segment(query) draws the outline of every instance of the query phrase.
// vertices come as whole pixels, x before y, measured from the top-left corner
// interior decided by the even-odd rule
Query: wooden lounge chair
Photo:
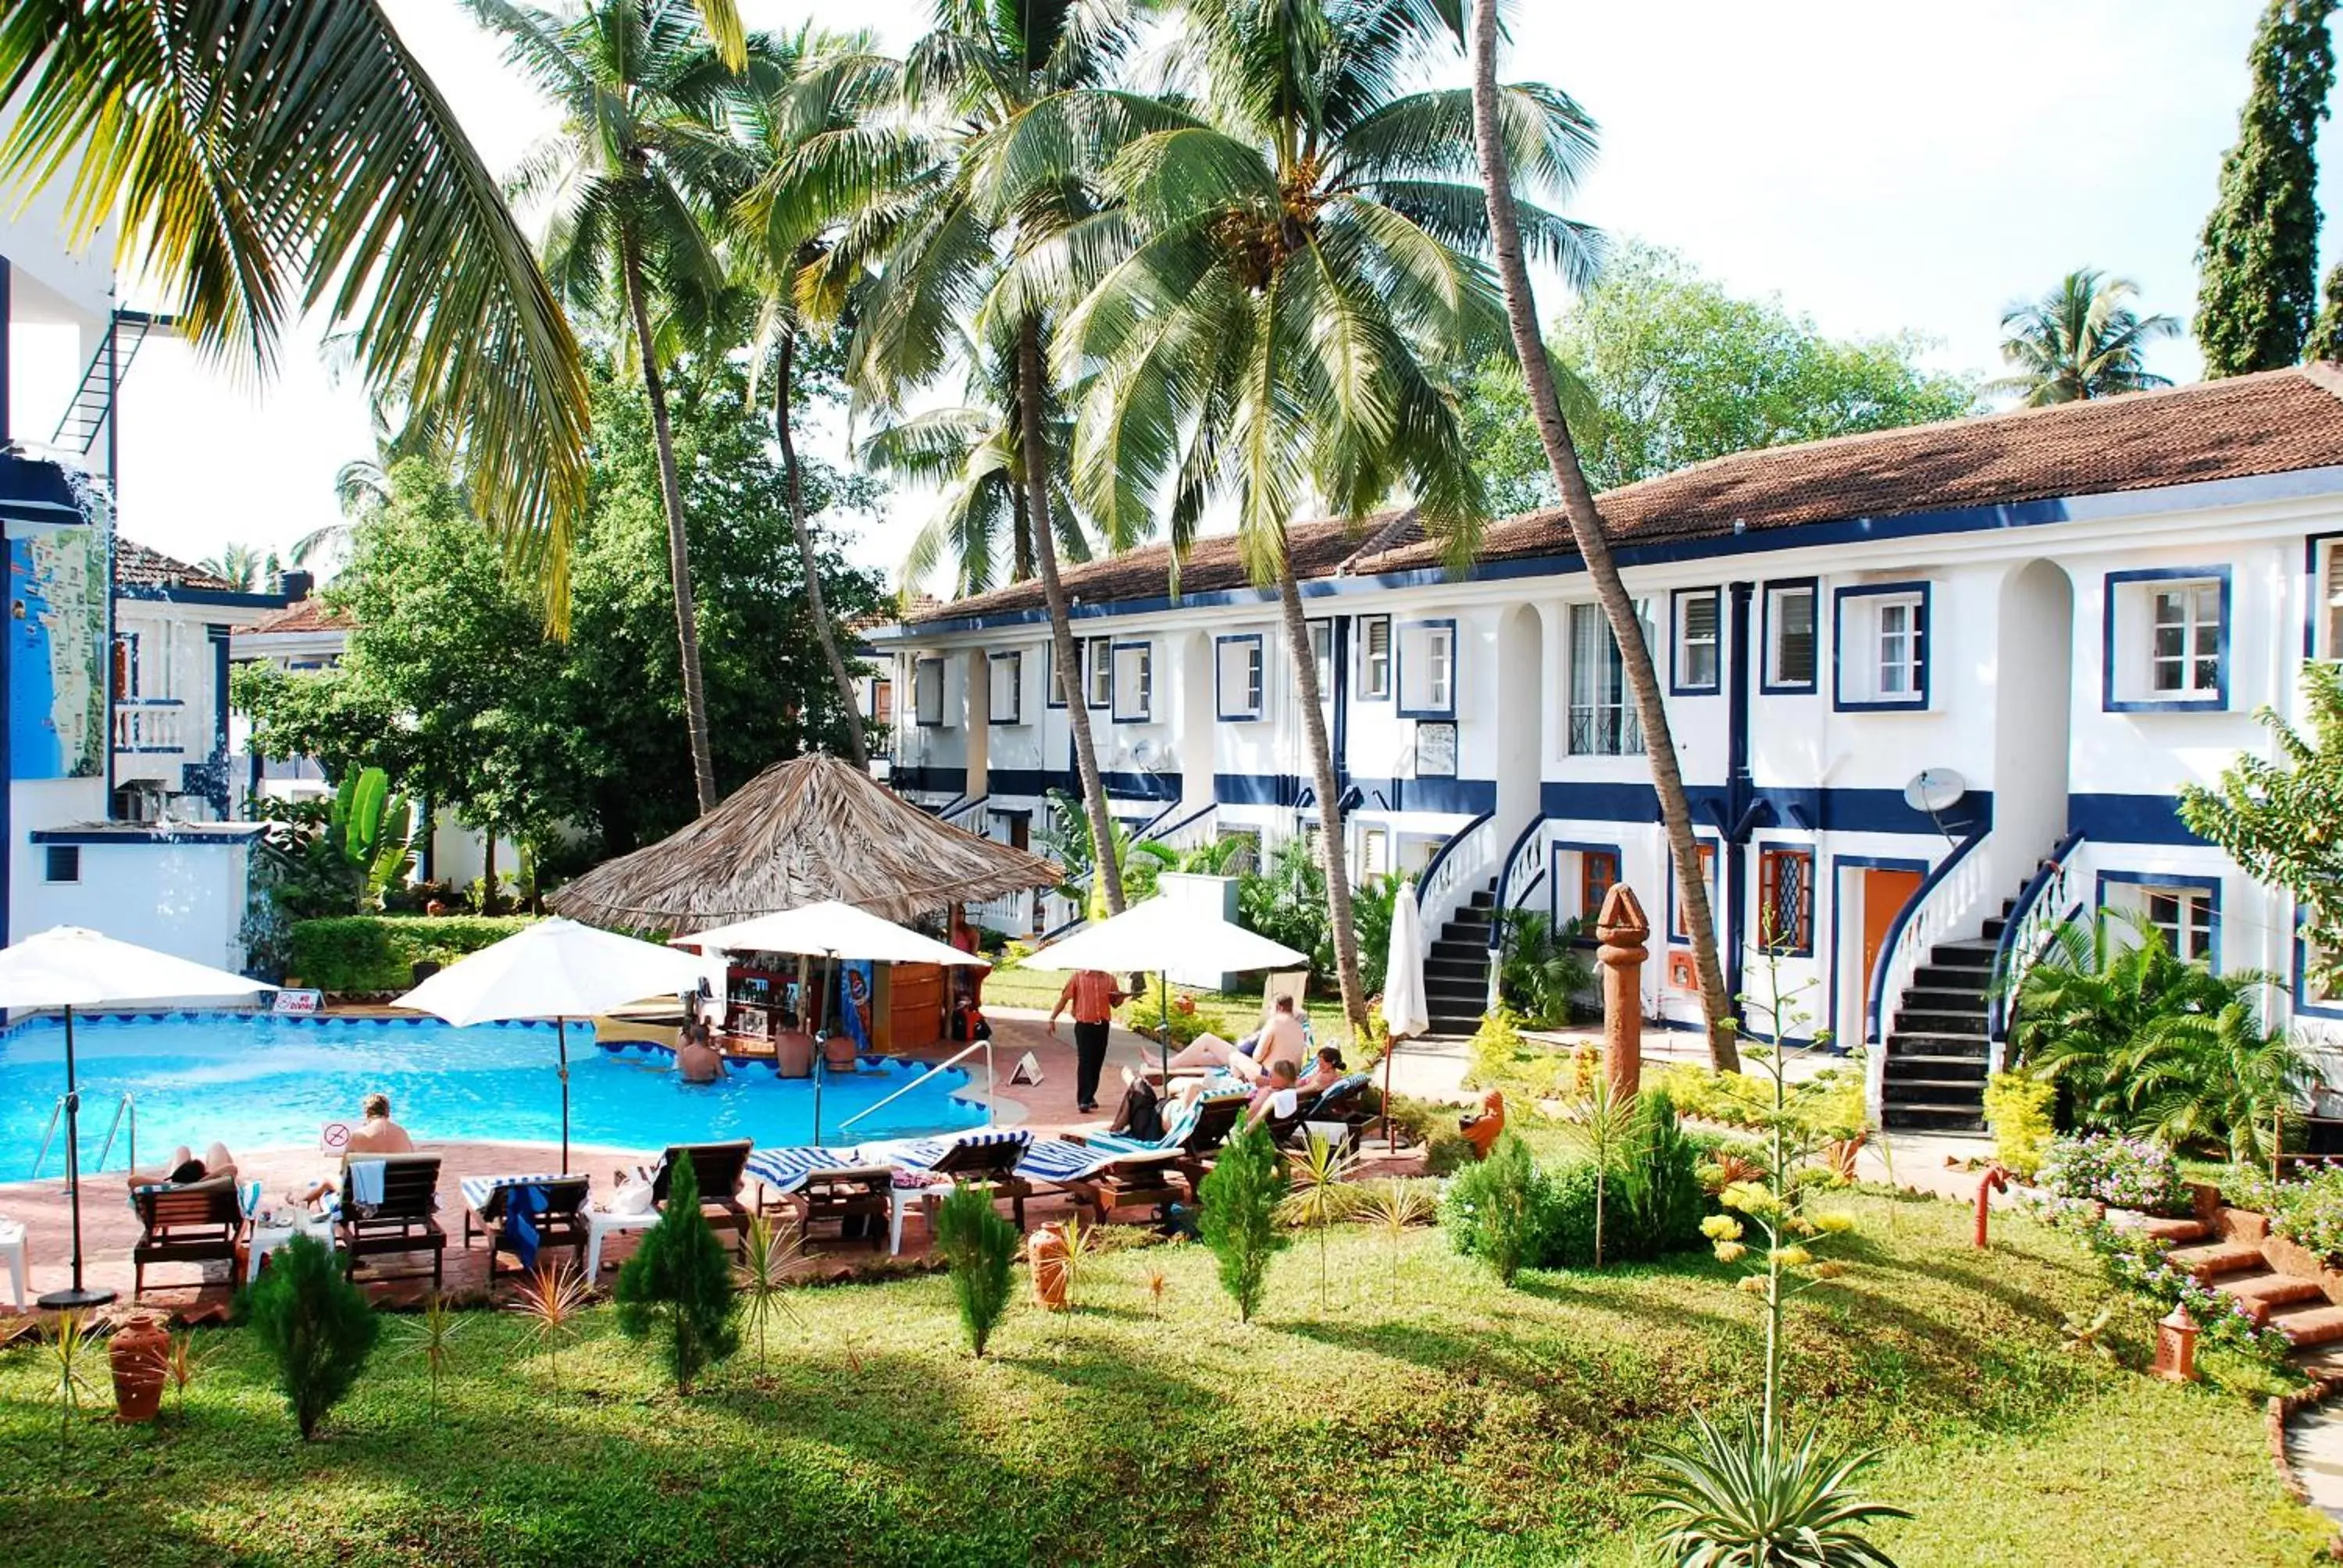
[[[444,1285],[445,1231],[436,1218],[437,1192],[442,1161],[437,1154],[357,1155],[345,1163],[336,1235],[352,1279],[364,1260],[427,1251],[431,1257],[430,1273],[435,1290]],[[355,1190],[355,1170],[372,1160],[383,1166],[380,1201],[369,1205],[358,1201]],[[396,1277],[377,1273],[374,1278]]]
[[[1021,1233],[1025,1225],[1025,1200],[1033,1193],[1031,1184],[1018,1173],[1017,1167],[1031,1141],[1031,1133],[1022,1130],[985,1129],[957,1134],[866,1146],[865,1153],[886,1158],[902,1169],[939,1181],[983,1187],[997,1200],[1011,1202],[1015,1223]],[[942,1195],[936,1191],[929,1197],[929,1218],[932,1222],[932,1206]]]
[[[1341,1123],[1345,1130],[1338,1141],[1338,1148],[1345,1148],[1355,1141],[1361,1129],[1373,1121],[1373,1114],[1363,1110],[1370,1078],[1364,1073],[1352,1073],[1320,1091],[1298,1095],[1296,1113],[1289,1117],[1269,1119],[1268,1125],[1273,1143],[1299,1146],[1310,1123]]]
[[[753,1146],[749,1139],[719,1142],[669,1146],[664,1152],[653,1179],[653,1205],[663,1213],[674,1170],[685,1160],[690,1161],[699,1186],[703,1214],[717,1232],[731,1232],[736,1251],[745,1252],[749,1208],[739,1198]]]
[[[520,1258],[510,1227],[515,1201],[522,1190],[534,1187],[543,1192],[543,1209],[530,1218],[537,1233],[539,1257],[548,1249],[571,1248],[580,1268],[589,1231],[589,1178],[582,1175],[527,1175],[466,1178],[459,1184],[466,1204],[462,1245],[468,1251],[477,1233],[489,1241],[488,1278],[496,1279],[498,1253],[508,1251]]]
[[[1031,1147],[1021,1175],[1024,1180],[1062,1189],[1077,1204],[1090,1206],[1100,1223],[1128,1217],[1152,1221],[1162,1206],[1190,1195],[1179,1170],[1184,1153],[1177,1148],[1115,1151],[1091,1148],[1069,1139],[1039,1140]]]
[[[895,1204],[893,1190],[894,1168],[881,1163],[810,1172],[793,1195],[804,1233],[810,1238],[815,1224],[837,1223],[840,1241],[858,1239],[849,1233],[858,1226],[875,1249],[890,1246]]]
[[[1244,1091],[1207,1095],[1177,1117],[1162,1140],[1151,1143],[1107,1134],[1068,1134],[1068,1139],[1110,1154],[1151,1156],[1143,1160],[1113,1160],[1091,1175],[1062,1183],[1078,1200],[1093,1205],[1102,1221],[1128,1209],[1152,1209],[1193,1192],[1210,1168],[1212,1157],[1243,1119],[1250,1097]]]
[[[134,1249],[134,1298],[143,1294],[145,1269],[151,1263],[228,1261],[233,1266],[243,1221],[236,1177],[226,1174],[184,1184],[161,1183],[133,1189],[133,1201],[142,1229]]]

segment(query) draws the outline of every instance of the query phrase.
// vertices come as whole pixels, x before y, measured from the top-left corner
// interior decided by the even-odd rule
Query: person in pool
[[[683,1082],[689,1084],[709,1084],[724,1076],[726,1070],[722,1056],[713,1046],[706,1025],[696,1020],[686,1022],[679,1038],[676,1059],[677,1069]]]

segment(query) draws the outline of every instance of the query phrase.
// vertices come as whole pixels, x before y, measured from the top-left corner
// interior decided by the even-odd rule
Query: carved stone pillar
[[[1595,932],[1600,943],[1596,957],[1602,971],[1605,1070],[1613,1095],[1622,1102],[1634,1097],[1640,1088],[1641,978],[1650,930],[1648,920],[1631,887],[1620,882],[1609,890],[1596,920]]]

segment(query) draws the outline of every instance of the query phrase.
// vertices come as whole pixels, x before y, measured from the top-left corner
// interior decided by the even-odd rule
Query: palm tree
[[[0,147],[0,179],[41,185],[69,176],[68,238],[85,245],[110,218],[119,222],[121,270],[144,272],[175,295],[180,329],[206,350],[270,368],[287,319],[311,307],[356,325],[357,347],[370,387],[403,384],[462,437],[477,513],[507,531],[520,559],[541,571],[554,624],[566,620],[568,540],[586,498],[588,389],[576,343],[498,189],[441,96],[374,0],[122,0],[102,7],[45,0],[0,12],[0,96],[17,109]],[[734,0],[702,0],[701,15],[730,60],[742,58],[745,40]]]
[[[759,306],[752,365],[771,367],[776,438],[782,460],[792,524],[816,632],[842,706],[851,760],[867,769],[869,758],[850,674],[824,605],[813,535],[805,511],[791,409],[798,353],[811,317],[834,317],[868,255],[871,213],[883,209],[897,186],[916,176],[926,156],[920,142],[873,123],[900,89],[900,65],[870,52],[865,40],[818,34],[809,27],[786,43],[771,45],[765,63],[776,82],[749,103],[744,115],[750,186],[727,206],[742,275]]]
[[[906,584],[916,584],[943,561],[950,561],[953,593],[970,596],[991,588],[1005,535],[1011,582],[1030,579],[1036,572],[1016,395],[1014,352],[984,351],[971,339],[964,405],[930,409],[881,427],[865,442],[864,461],[900,478],[938,486],[940,502],[909,549],[900,573]],[[1083,562],[1091,557],[1090,543],[1061,467],[1046,476],[1060,558]],[[1044,416],[1044,449],[1058,453],[1071,450],[1074,427],[1060,398],[1051,397]]]
[[[690,753],[699,810],[711,810],[717,801],[686,525],[653,307],[655,285],[665,305],[701,310],[724,289],[724,269],[704,223],[701,200],[719,178],[725,151],[718,119],[741,85],[689,5],[672,0],[596,0],[566,16],[516,0],[466,0],[476,17],[508,40],[508,57],[562,109],[562,126],[528,154],[513,183],[518,198],[550,198],[555,209],[542,245],[548,272],[574,308],[622,317],[649,405],[665,515]]]
[[[1182,7],[1186,44],[1202,70],[1198,112],[1128,138],[1105,169],[1103,186],[1125,204],[1068,237],[1069,266],[1094,249],[1115,255],[1061,334],[1061,360],[1092,367],[1076,445],[1075,488],[1111,530],[1168,488],[1174,544],[1185,544],[1212,498],[1234,500],[1242,557],[1255,581],[1275,586],[1311,749],[1336,970],[1353,1029],[1366,1022],[1337,785],[1287,527],[1307,505],[1360,520],[1400,492],[1459,564],[1468,560],[1487,513],[1451,390],[1459,370],[1502,341],[1503,307],[1485,269],[1464,252],[1485,247],[1489,233],[1466,152],[1471,103],[1465,91],[1402,92],[1441,26],[1425,0],[1333,0],[1318,6],[1267,6],[1248,0],[1188,0]],[[1516,136],[1543,168],[1565,172],[1588,130],[1575,105],[1541,86],[1513,89]],[[1591,236],[1549,212],[1523,208],[1551,256],[1583,271]]]
[[[198,563],[200,569],[234,585],[239,592],[259,592],[277,569],[277,559],[275,553],[249,544],[232,542],[226,545],[215,555]]]
[[[2140,316],[2130,303],[2138,293],[2135,283],[2087,267],[2070,273],[2037,302],[2014,301],[2002,314],[2002,356],[2015,373],[1988,384],[1988,392],[2020,395],[2026,407],[2043,407],[2169,386],[2170,379],[2145,370],[2143,354],[2147,345],[2180,336],[2180,322],[2168,315]]]
[[[983,299],[1012,371],[1016,437],[1029,538],[1051,624],[1055,668],[1068,690],[1067,713],[1083,802],[1095,842],[1111,841],[1111,823],[1087,710],[1080,694],[1080,658],[1059,573],[1052,475],[1062,472],[1063,450],[1051,447],[1048,414],[1055,389],[1044,367],[1052,301],[1042,292],[1025,290],[1011,261],[1036,254],[1092,211],[1091,190],[1061,164],[1043,166],[1010,157],[1028,123],[1049,120],[1066,95],[1101,83],[1137,39],[1127,0],[934,0],[934,29],[916,45],[907,59],[909,97],[952,126],[946,151],[905,206],[874,284],[862,300],[849,375],[882,407],[900,407],[903,392],[934,378],[966,341],[958,319],[965,307]],[[1107,856],[1098,865],[1110,913],[1125,906],[1119,867]],[[1109,548],[1120,548],[1145,534],[1109,531]],[[1131,113],[1146,113],[1146,100],[1130,99]]]
[[[1539,328],[1524,255],[1524,237],[1542,238],[1530,210],[1513,197],[1513,170],[1523,166],[1553,178],[1568,176],[1592,149],[1592,126],[1580,122],[1582,136],[1554,147],[1554,163],[1540,161],[1539,149],[1520,146],[1520,109],[1496,83],[1497,0],[1475,0],[1472,34],[1472,124],[1488,221],[1513,345],[1569,529],[1608,622],[1645,739],[1645,751],[1671,854],[1684,924],[1693,942],[1714,1066],[1720,1071],[1738,1069],[1732,1018],[1734,1008],[1719,960],[1708,890],[1661,688],[1635,606],[1626,591],[1564,415],[1554,373]]]

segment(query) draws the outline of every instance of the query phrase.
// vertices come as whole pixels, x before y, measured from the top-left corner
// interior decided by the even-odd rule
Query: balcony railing
[[[180,700],[169,699],[134,699],[116,702],[113,713],[113,749],[118,752],[175,754],[186,752],[186,708]]]

